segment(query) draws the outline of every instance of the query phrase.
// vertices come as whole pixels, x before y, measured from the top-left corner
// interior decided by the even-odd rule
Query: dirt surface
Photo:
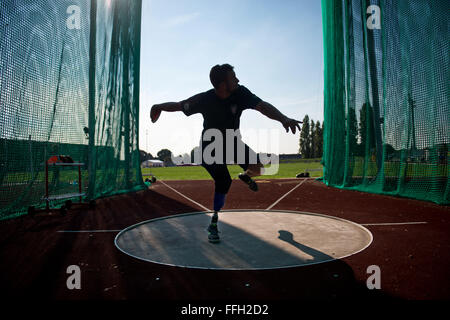
[[[340,260],[314,265],[284,269],[251,271],[200,270],[165,266],[138,260],[123,254],[113,244],[118,231],[139,222],[159,217],[204,210],[194,203],[167,187],[165,183],[182,194],[208,208],[212,207],[213,181],[158,181],[147,190],[98,200],[95,209],[72,209],[64,216],[53,214],[31,216],[0,222],[0,268],[2,295],[10,299],[78,300],[83,299],[134,299],[156,301],[204,302],[211,301],[252,301],[257,304],[266,301],[298,301],[304,299],[342,299],[387,301],[403,299],[450,299],[450,208],[426,202],[331,188],[318,181],[310,179],[294,190],[273,207],[274,210],[291,210],[318,213],[343,218],[363,225],[370,230],[374,238],[372,244],[362,252]],[[238,179],[233,182],[224,209],[266,209],[299,184],[302,179],[259,180],[259,191],[254,193]],[[69,276],[66,269],[72,265],[79,266],[81,273],[81,289],[68,290],[66,282]],[[368,290],[366,283],[371,274],[366,271],[371,264],[380,267],[381,289]],[[399,224],[397,223],[426,222],[418,224]],[[66,230],[91,232],[57,232]]]

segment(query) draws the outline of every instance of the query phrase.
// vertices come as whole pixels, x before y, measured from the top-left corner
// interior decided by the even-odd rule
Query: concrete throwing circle
[[[138,259],[159,264],[191,268],[233,270],[250,270],[284,268],[316,264],[343,258],[357,253],[368,247],[372,241],[372,233],[362,226],[347,220],[319,214],[305,212],[264,210],[227,210],[219,213],[218,229],[221,242],[217,244],[210,243],[207,238],[207,229],[213,212],[197,212],[177,215],[145,221],[122,230],[115,238],[115,246],[123,252]]]

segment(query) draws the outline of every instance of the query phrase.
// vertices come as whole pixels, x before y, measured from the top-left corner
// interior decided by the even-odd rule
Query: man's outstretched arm
[[[152,122],[155,123],[158,119],[162,111],[173,112],[178,111],[182,111],[182,107],[180,102],[169,102],[165,103],[152,105],[150,116]]]
[[[279,110],[269,103],[264,101],[262,101],[258,103],[258,105],[253,109],[257,110],[269,118],[280,122],[286,130],[288,133],[290,128],[293,134],[297,133],[296,132],[296,128],[298,128],[299,132],[301,130],[299,124],[303,122],[293,119],[289,118],[281,113]]]

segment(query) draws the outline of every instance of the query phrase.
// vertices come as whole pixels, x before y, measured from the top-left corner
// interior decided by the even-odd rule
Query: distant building
[[[141,166],[142,168],[157,167],[164,167],[164,162],[160,160],[147,160],[143,162],[142,161]]]

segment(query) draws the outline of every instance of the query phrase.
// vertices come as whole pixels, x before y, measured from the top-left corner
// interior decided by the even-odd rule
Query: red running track
[[[402,299],[450,299],[450,207],[420,201],[331,188],[316,180],[281,179],[259,181],[259,191],[254,193],[238,179],[233,182],[224,209],[266,209],[273,205],[274,210],[291,210],[318,213],[343,218],[366,226],[373,233],[373,243],[362,252],[343,259],[321,264],[287,269],[246,271],[198,270],[164,266],[137,260],[122,253],[114,245],[114,239],[119,230],[145,220],[188,212],[203,211],[202,207],[212,208],[213,181],[158,181],[147,190],[98,200],[95,210],[71,209],[66,216],[46,215],[22,218],[0,222],[0,269],[2,294],[11,299],[66,299],[70,300],[89,299],[141,299],[153,301],[215,301],[219,300],[248,301],[296,301],[304,299],[346,299],[384,301]],[[368,277],[367,268],[372,265],[379,265],[381,273],[381,290],[369,290],[365,284]],[[66,283],[68,276],[67,267],[75,264],[81,269],[81,290],[68,290]],[[84,232],[59,232],[72,230]]]

